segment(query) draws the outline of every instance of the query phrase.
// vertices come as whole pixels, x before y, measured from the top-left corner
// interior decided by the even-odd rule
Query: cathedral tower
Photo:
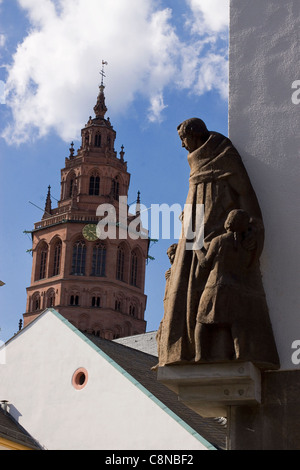
[[[121,235],[120,210],[125,211],[127,224],[137,220],[138,213],[139,194],[137,204],[137,214],[129,215],[125,198],[128,193],[130,178],[124,158],[124,146],[118,156],[114,149],[116,133],[109,119],[105,117],[107,110],[105,103],[104,86],[102,81],[94,110],[95,118],[90,117],[81,134],[81,146],[76,155],[72,142],[69,156],[65,161],[65,166],[61,171],[61,195],[56,208],[52,207],[50,186],[47,195],[44,214],[41,221],[35,224],[32,233],[33,246],[32,250],[33,258],[31,284],[27,289],[27,305],[24,317],[24,326],[31,322],[47,307],[53,307],[80,330],[96,334],[104,338],[111,339],[145,332],[146,326],[144,315],[146,304],[146,297],[144,293],[145,273],[149,242],[148,237],[134,237]],[[107,219],[107,212],[99,214],[98,206],[111,208],[116,217],[112,224],[117,237],[102,238],[96,228],[98,223]]]

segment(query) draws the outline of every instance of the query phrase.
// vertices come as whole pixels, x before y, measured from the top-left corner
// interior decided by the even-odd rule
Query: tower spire
[[[140,207],[141,201],[140,196],[140,192],[139,190],[137,194],[136,209],[136,215],[139,216],[140,216]]]
[[[49,184],[48,189],[48,191],[46,200],[44,214],[43,218],[50,217],[51,217],[52,204],[51,203],[51,187]]]
[[[97,119],[98,118],[103,119],[107,110],[105,103],[104,88],[105,88],[104,83],[105,72],[104,71],[104,66],[108,64],[107,62],[102,60],[102,68],[100,74],[102,78],[101,79],[101,84],[99,87],[99,92],[96,105],[95,104],[94,111]]]

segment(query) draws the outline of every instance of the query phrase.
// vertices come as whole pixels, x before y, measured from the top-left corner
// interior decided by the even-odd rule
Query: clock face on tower
[[[93,241],[97,240],[98,237],[96,231],[96,224],[88,224],[83,228],[82,233],[86,240],[87,239],[89,241]]]

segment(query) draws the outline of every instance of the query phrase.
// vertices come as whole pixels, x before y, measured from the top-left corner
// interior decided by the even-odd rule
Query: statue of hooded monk
[[[250,221],[242,241],[243,249],[247,251],[248,266],[246,283],[247,291],[247,302],[232,302],[232,316],[241,327],[237,330],[242,332],[244,348],[226,348],[226,355],[217,358],[218,362],[223,360],[250,361],[262,369],[276,369],[280,366],[260,272],[259,259],[263,248],[264,238],[264,229],[262,216],[258,201],[240,156],[228,138],[216,132],[210,132],[203,121],[197,117],[185,121],[177,127],[183,146],[188,152],[188,161],[190,168],[189,188],[185,207],[189,208],[188,213],[184,210],[181,236],[179,240],[168,286],[168,299],[158,338],[159,366],[174,364],[194,363],[196,354],[195,337],[197,345],[197,353],[196,362],[216,362],[215,358],[210,356],[205,345],[215,341],[221,346],[224,336],[221,323],[216,330],[215,325],[207,325],[207,319],[198,314],[201,297],[204,291],[209,275],[209,268],[203,269],[205,257],[213,240],[226,233],[225,226],[226,219],[231,211],[241,209],[247,213]],[[198,220],[202,212],[196,209],[204,206],[204,219]],[[200,245],[197,231],[202,230],[202,242]],[[239,342],[239,338],[232,338],[232,344]],[[192,233],[186,230],[186,226],[193,227]],[[228,358],[228,350],[233,350],[232,357]],[[225,326],[228,344],[228,332],[232,330]],[[216,349],[222,352],[222,346]]]

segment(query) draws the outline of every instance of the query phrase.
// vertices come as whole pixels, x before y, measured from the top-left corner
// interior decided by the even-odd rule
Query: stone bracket
[[[158,368],[157,377],[158,381],[162,383],[178,395],[179,400],[202,416],[211,417],[227,416],[227,410],[229,406],[258,405],[261,401],[261,372],[250,362],[228,362],[226,363],[183,365],[175,365],[160,367]]]

